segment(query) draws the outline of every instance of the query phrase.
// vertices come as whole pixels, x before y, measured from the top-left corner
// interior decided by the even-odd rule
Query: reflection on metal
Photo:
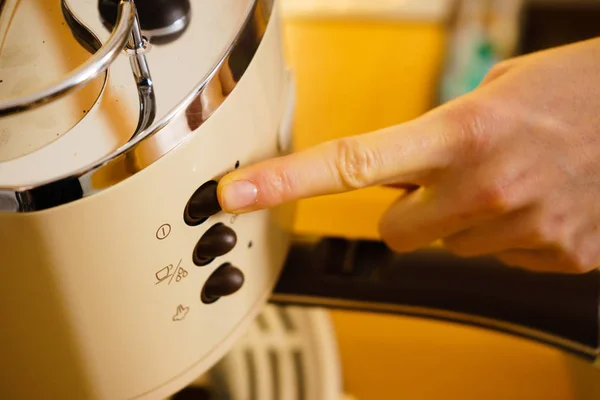
[[[183,16],[170,25],[166,27],[153,29],[149,30],[144,30],[143,33],[151,40],[156,37],[160,38],[164,36],[169,36],[180,32],[184,30],[189,23],[189,16]]]
[[[73,71],[68,77],[56,84],[52,85],[34,93],[9,100],[0,102],[0,116],[6,116],[33,109],[52,101],[80,88],[91,81],[105,71],[109,66],[117,57],[125,46],[134,23],[135,9],[132,0],[121,0],[119,16],[118,22],[108,42],[96,52],[94,56],[86,61],[83,65]],[[68,6],[63,2],[62,4],[65,10],[68,10]]]
[[[133,26],[127,44],[127,50],[130,56],[130,62],[138,90],[140,108],[138,124],[133,135],[134,137],[141,132],[147,129],[153,123],[156,116],[156,102],[153,84],[148,64],[144,54],[148,51],[150,47],[149,43],[142,35],[139,19],[136,13]]]
[[[139,113],[138,124],[132,136],[136,135],[140,132],[148,128],[154,121],[156,114],[156,103],[153,85],[147,61],[144,54],[149,50],[149,43],[142,35],[140,24],[135,8],[133,8],[133,23],[129,33],[125,49],[130,58],[130,64],[132,69],[138,92],[140,110]],[[63,0],[61,4],[63,15],[74,36],[83,47],[93,55],[102,50],[102,45],[100,41],[93,32],[78,19],[74,12],[69,6],[67,2]],[[104,60],[97,55],[88,62],[93,63],[96,58],[97,65],[96,70],[104,72],[110,64],[104,65],[99,64]],[[110,46],[110,39],[107,45]]]
[[[4,46],[7,35],[8,37],[8,32],[13,21],[14,16],[20,1],[21,0],[0,0],[0,53]]]
[[[48,181],[39,185],[23,187],[0,187],[0,212],[28,212],[42,210],[65,204],[95,194],[129,178],[149,166],[186,140],[195,129],[208,119],[230,94],[249,66],[261,42],[273,9],[273,0],[255,0],[245,19],[243,26],[232,43],[209,73],[194,87],[190,87],[190,93],[179,101],[176,107],[145,128],[153,118],[151,106],[152,100],[150,92],[139,92],[142,103],[141,112],[146,112],[147,119],[141,118],[138,126],[139,130],[129,141],[96,162],[59,179]],[[116,57],[115,53],[123,50],[130,39],[129,35],[135,24],[135,13],[130,0],[122,0],[122,10],[121,21],[125,21],[124,15],[129,11],[131,15],[126,24],[121,22],[111,36],[111,45],[110,50],[104,50],[104,60]],[[139,63],[136,78],[142,84],[149,70],[144,63]],[[96,55],[74,72],[77,76],[99,57]],[[45,93],[37,93],[22,100],[18,103],[29,104]],[[74,80],[60,82],[61,87],[69,87],[73,85]],[[8,103],[2,103],[5,110],[15,108]],[[108,44],[101,48],[107,49]]]
[[[64,78],[75,69],[82,65],[102,44],[97,37],[88,33],[83,40],[71,27],[71,21],[66,20],[64,9],[60,1],[35,0],[21,1],[11,0],[4,3],[5,7],[0,15],[0,29],[3,43],[0,52],[0,101],[14,98],[33,92]],[[35,168],[36,162],[11,168],[11,166],[27,159],[32,154],[44,148],[52,148],[70,132],[77,136],[83,120],[87,119],[90,112],[112,97],[111,89],[106,90],[108,71],[104,72],[83,87],[45,105],[26,112],[0,117],[0,182],[5,181],[4,177],[15,177],[40,168]],[[132,132],[136,124],[130,123],[124,125],[122,130]],[[73,146],[70,155],[79,153],[79,147]],[[117,130],[108,134],[109,138],[116,137]],[[6,28],[10,17],[10,31]],[[87,128],[80,131],[87,133]],[[123,143],[128,137],[123,136]],[[52,168],[44,168],[47,172]]]
[[[464,314],[442,310],[397,304],[378,303],[318,297],[275,293],[270,300],[274,303],[336,308],[391,313],[434,319],[451,322],[464,324],[510,334],[555,347],[592,362],[600,366],[600,351],[595,348],[591,348],[582,344],[536,330],[531,329],[504,321],[495,320],[474,315]]]
[[[209,81],[204,89],[191,103],[186,109],[186,116],[188,127],[191,131],[198,129],[221,105],[232,91],[237,83],[233,76],[229,63],[230,57],[227,56],[217,74]]]

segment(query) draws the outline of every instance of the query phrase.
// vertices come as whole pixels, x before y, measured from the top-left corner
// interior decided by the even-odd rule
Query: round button
[[[234,248],[237,242],[237,236],[234,230],[222,223],[217,223],[207,230],[196,245],[193,254],[193,261],[195,265],[200,266],[206,265],[213,261],[215,258],[226,254]]]
[[[217,192],[218,182],[211,180],[199,187],[192,195],[184,211],[184,221],[191,226],[196,226],[206,221],[210,217],[220,212],[221,211],[221,207],[218,201]]]
[[[243,285],[245,280],[244,275],[240,270],[229,263],[225,263],[215,270],[210,276],[206,282],[201,293],[201,301],[206,304],[213,303],[222,297],[231,295],[240,290]]]
[[[181,37],[188,27],[191,14],[191,5],[189,0],[145,0],[143,1],[136,1],[136,7],[141,27],[144,35],[154,44],[162,44],[169,43]],[[107,28],[112,30],[117,17],[118,4],[120,0],[98,0],[98,9],[103,21]]]

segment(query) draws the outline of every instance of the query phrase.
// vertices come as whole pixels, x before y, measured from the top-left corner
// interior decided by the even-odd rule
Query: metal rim
[[[83,87],[104,72],[117,57],[126,45],[129,34],[133,28],[135,16],[135,7],[132,0],[121,0],[119,4],[117,22],[107,42],[89,59],[59,82],[51,85],[41,90],[9,100],[0,102],[0,117],[19,113],[39,107]]]

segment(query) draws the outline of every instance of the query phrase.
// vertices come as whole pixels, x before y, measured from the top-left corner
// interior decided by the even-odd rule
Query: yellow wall
[[[417,399],[453,399],[476,400],[538,399],[585,400],[600,399],[600,372],[553,349],[503,335],[466,327],[410,318],[334,311],[333,316],[338,334],[346,388],[360,400]],[[430,24],[405,24],[386,22],[288,19],[286,23],[286,38],[289,59],[296,73],[298,93],[297,119],[295,127],[295,147],[300,149],[335,138],[369,131],[416,117],[428,109],[434,96],[443,48],[443,27]],[[300,201],[295,229],[298,233],[370,238],[378,238],[376,227],[379,216],[398,194],[393,189],[374,188],[353,193]]]
[[[296,74],[298,97],[294,146],[299,150],[323,141],[370,131],[414,118],[428,108],[435,94],[436,81],[432,80],[439,68],[443,38],[439,27],[415,25],[401,26],[390,23],[327,21],[308,21],[302,20],[288,21],[287,30],[289,58]],[[380,214],[398,195],[398,191],[381,188],[371,188],[352,193],[306,200],[299,204],[296,230],[302,233],[317,233],[358,237],[377,237],[377,221]]]

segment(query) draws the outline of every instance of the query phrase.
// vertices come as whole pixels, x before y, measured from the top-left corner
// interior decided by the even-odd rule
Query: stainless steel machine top
[[[182,142],[193,129],[174,135],[160,134],[166,125],[178,123],[178,116],[200,91],[204,92],[202,105],[195,108],[197,125],[206,120],[232,89],[248,63],[239,43],[252,34],[252,25],[240,34],[240,28],[253,12],[254,2],[249,0],[220,0],[216,2],[191,2],[187,0],[134,3],[130,0],[73,1],[4,0],[0,12],[0,211],[24,211],[28,190],[67,179],[79,179],[84,196],[105,188],[93,183],[92,174],[109,166],[129,175],[148,166]],[[261,1],[259,6],[270,14],[271,1]],[[128,165],[114,166],[126,159]]]

